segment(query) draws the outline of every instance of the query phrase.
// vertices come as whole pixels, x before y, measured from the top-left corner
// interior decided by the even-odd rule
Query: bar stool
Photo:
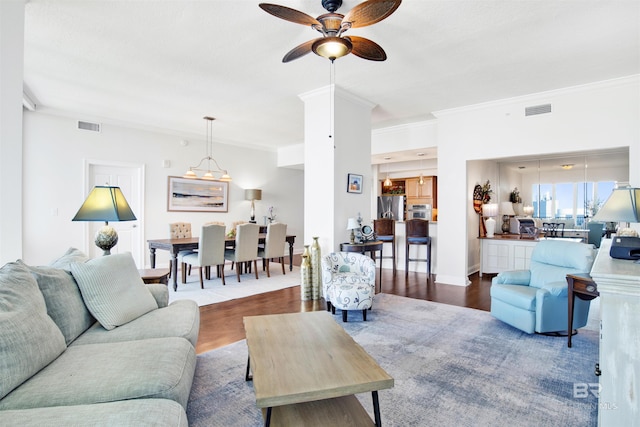
[[[396,257],[395,234],[395,220],[388,218],[384,218],[380,219],[374,219],[374,231],[376,236],[378,240],[384,243],[391,243],[392,255],[382,256],[382,253],[380,258],[391,258],[393,265],[393,275],[396,276]]]
[[[420,262],[427,262],[427,272],[429,276],[431,273],[431,239],[429,236],[429,221],[421,219],[413,219],[405,221],[406,232],[405,234],[406,238],[405,261],[405,277],[408,277],[409,265],[409,261]],[[414,258],[410,258],[410,245],[426,245],[427,253],[426,259]]]

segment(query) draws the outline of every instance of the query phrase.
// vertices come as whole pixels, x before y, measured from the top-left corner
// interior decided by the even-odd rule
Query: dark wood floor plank
[[[300,286],[256,295],[249,297],[204,306],[200,308],[201,320],[199,337],[196,349],[197,353],[201,353],[230,344],[245,338],[243,323],[243,316],[325,310],[324,300],[317,301],[300,301]],[[427,285],[427,273],[410,273],[406,281],[403,272],[399,271],[394,278],[391,269],[382,269],[382,292],[390,294],[489,311],[490,307],[489,291],[492,275],[485,275],[481,280],[476,273],[470,277],[472,284],[466,287],[440,284],[435,283],[431,279]]]

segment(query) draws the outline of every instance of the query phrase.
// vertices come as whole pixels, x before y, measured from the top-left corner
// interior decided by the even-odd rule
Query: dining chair
[[[427,262],[427,278],[431,273],[431,238],[429,235],[429,221],[422,219],[411,219],[406,221],[405,222],[406,231],[405,252],[405,277],[408,277],[409,267],[409,262]],[[410,247],[416,245],[426,245],[426,256],[424,259],[420,258],[410,258]]]
[[[395,234],[395,220],[388,218],[383,218],[379,219],[374,219],[374,232],[378,241],[385,243],[391,243],[391,255],[381,256],[383,258],[392,259],[393,267],[393,275],[396,276],[396,257]]]
[[[269,261],[273,258],[277,258],[281,264],[282,268],[282,274],[285,274],[284,256],[286,239],[286,233],[287,225],[282,223],[270,223],[266,228],[266,235],[264,247],[258,249],[258,257],[263,259],[263,269],[266,265],[267,276],[270,277]]]
[[[589,222],[587,226],[588,228],[588,234],[587,241],[589,244],[593,244],[596,248],[599,248],[603,237],[605,233],[605,223],[601,222]]]
[[[186,265],[199,267],[199,276],[201,287],[204,290],[203,271],[205,269],[205,276],[208,281],[211,277],[210,266],[217,266],[217,275],[221,278],[223,286],[225,283],[224,269],[225,257],[225,225],[220,225],[211,224],[202,226],[199,238],[198,251],[182,256],[182,283],[186,283]]]
[[[563,223],[547,222],[543,222],[543,230],[545,233],[545,237],[564,237],[564,230],[565,224]]]
[[[169,236],[171,239],[186,238],[192,238],[192,230],[191,223],[187,222],[175,222],[169,224]],[[180,251],[177,256],[179,264],[182,264],[182,260],[183,256],[196,252],[191,250],[186,250],[184,251]],[[173,274],[172,269],[172,264],[170,260],[169,265],[169,273],[170,277]],[[189,272],[190,275],[190,269]]]
[[[234,263],[238,282],[240,282],[240,271],[242,267],[242,264],[253,261],[253,267],[255,271],[255,276],[258,280],[257,262],[258,254],[259,225],[251,223],[245,223],[243,224],[239,224],[236,229],[235,244],[233,249],[225,248],[225,259],[232,261]]]

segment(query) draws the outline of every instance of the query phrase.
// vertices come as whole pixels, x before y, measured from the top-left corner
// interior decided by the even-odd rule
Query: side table
[[[585,274],[568,274],[566,278],[568,285],[568,347],[571,348],[572,335],[573,315],[576,296],[584,300],[592,300],[599,296],[596,283],[589,274],[583,273]]]
[[[382,285],[381,279],[382,271],[382,255],[383,241],[369,241],[361,243],[340,243],[340,251],[345,252],[356,252],[360,253],[364,255],[366,252],[370,252],[371,257],[375,263],[376,258],[375,256],[375,252],[379,251],[380,253],[379,281],[380,285],[380,292]]]
[[[160,268],[158,269],[140,269],[138,270],[142,279],[145,284],[150,284],[157,283],[161,284],[168,285],[170,269]]]

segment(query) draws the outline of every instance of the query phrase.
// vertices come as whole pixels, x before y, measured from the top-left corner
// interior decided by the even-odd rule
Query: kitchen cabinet
[[[393,179],[390,186],[385,186],[383,181],[381,181],[381,195],[405,195],[406,189],[406,183],[405,179],[400,180],[396,179]]]
[[[418,178],[407,178],[405,181],[405,189],[407,197],[407,204],[430,204],[433,208],[437,208],[437,176],[429,176],[423,178],[423,183],[421,186]]]

